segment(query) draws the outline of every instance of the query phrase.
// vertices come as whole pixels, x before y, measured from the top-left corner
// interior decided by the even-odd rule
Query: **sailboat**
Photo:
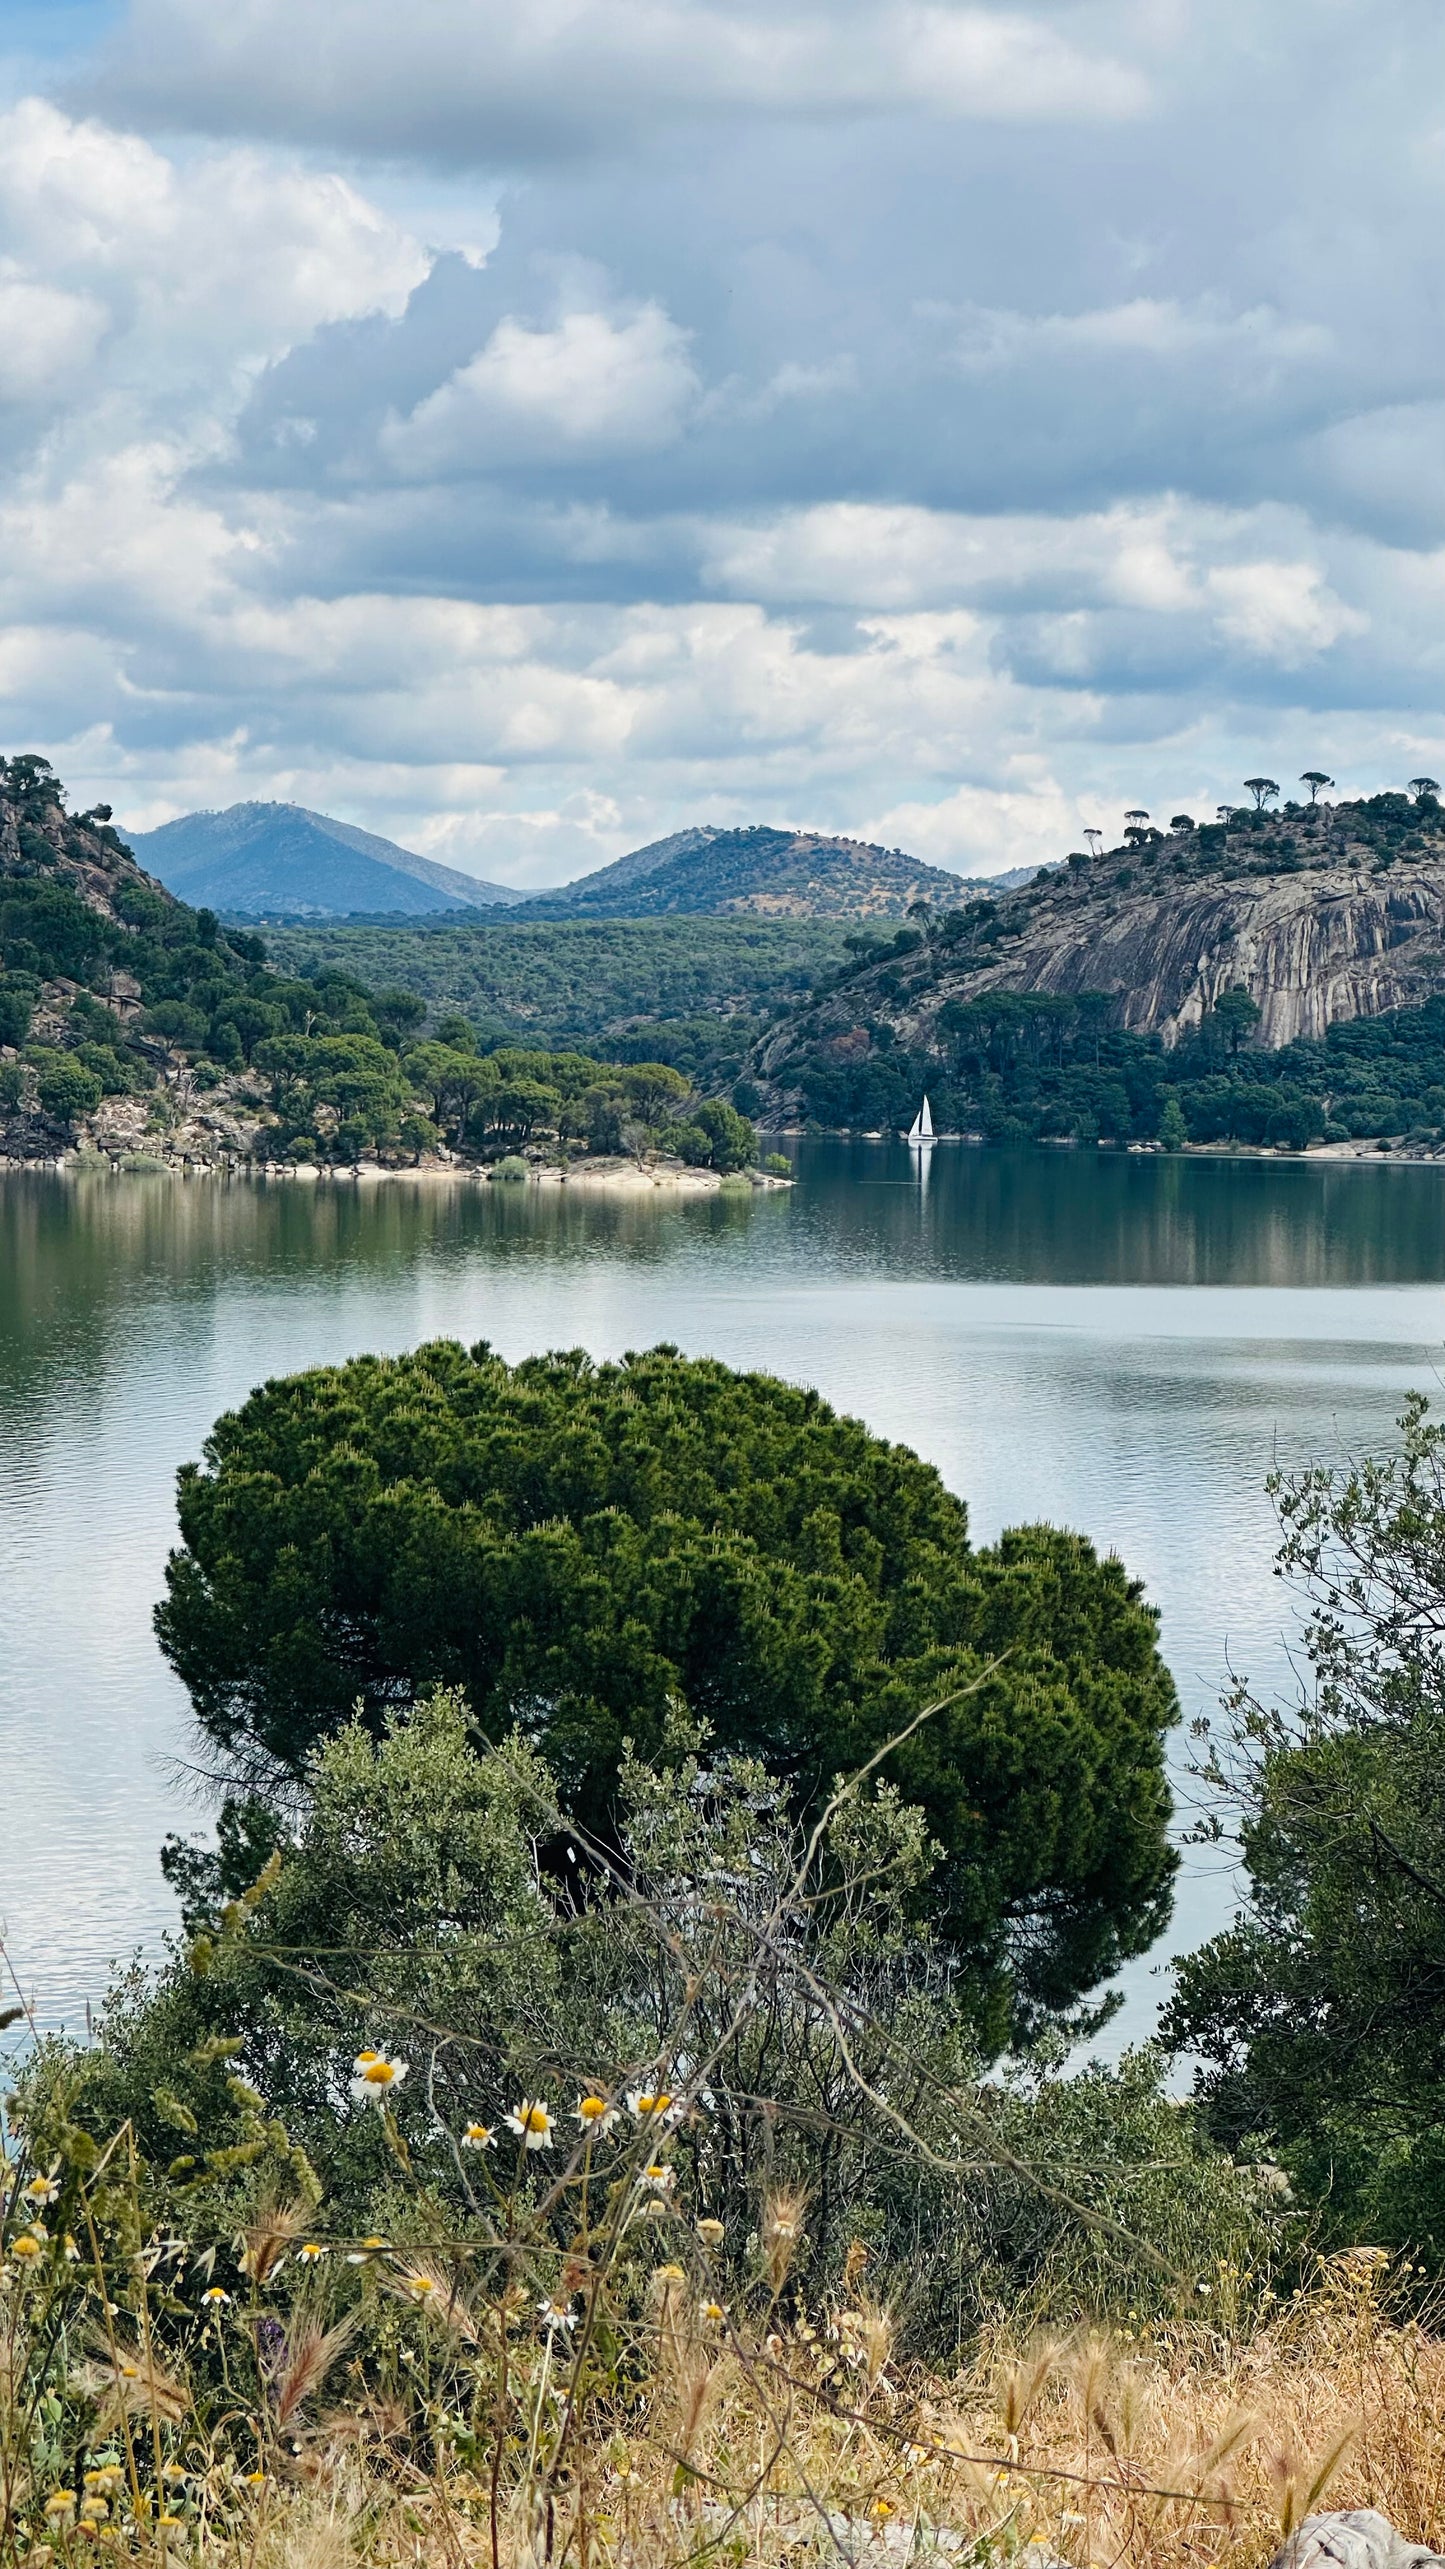
[[[920,1148],[933,1143],[935,1139],[928,1097],[925,1092],[920,1109],[906,1137],[909,1145]]]

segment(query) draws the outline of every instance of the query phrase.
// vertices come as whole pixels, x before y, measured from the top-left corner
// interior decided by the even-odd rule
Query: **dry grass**
[[[1050,2551],[1077,2569],[1194,2569],[1194,2563],[1259,2564],[1314,2506],[1376,2506],[1408,2537],[1437,2543],[1445,2528],[1445,2346],[1425,2319],[1399,2308],[1400,2279],[1368,2250],[1322,2267],[1316,2285],[1246,2332],[1204,2322],[1110,2334],[1092,2329],[1020,2345],[1001,2338],[947,2383],[893,2362],[887,2316],[866,2302],[747,2344],[664,2283],[659,2292],[651,2379],[593,2430],[543,2492],[517,2477],[492,2524],[484,2439],[467,2457],[441,2443],[429,2464],[389,2434],[385,2410],[334,2411],[301,2434],[294,2456],[258,2486],[207,2489],[198,2470],[172,2529],[126,2527],[118,2505],[107,2536],[61,2524],[28,2551],[32,2567],[124,2553],[201,2559],[211,2569],[335,2569],[359,2559],[383,2569],[476,2568],[672,2569],[713,2560],[777,2569],[802,2561],[847,2559],[866,2569],[920,2557],[1011,2560]]]

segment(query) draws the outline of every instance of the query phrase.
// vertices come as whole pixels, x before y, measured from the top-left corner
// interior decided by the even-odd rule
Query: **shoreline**
[[[526,1188],[577,1188],[639,1198],[660,1193],[698,1196],[789,1191],[795,1179],[756,1169],[727,1173],[665,1162],[653,1168],[630,1161],[578,1162],[569,1168],[540,1164],[499,1179],[487,1164],[457,1161],[393,1167],[367,1162],[345,1167],[310,1163],[269,1163],[238,1158],[207,1160],[136,1154],[115,1158],[103,1152],[77,1150],[51,1157],[16,1158],[0,1154],[0,1175],[38,1171],[71,1177],[163,1176],[185,1180],[239,1179],[278,1184],[361,1186],[397,1182]]]

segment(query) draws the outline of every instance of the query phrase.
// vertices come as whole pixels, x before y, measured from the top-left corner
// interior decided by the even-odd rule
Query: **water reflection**
[[[396,1349],[439,1334],[491,1339],[509,1356],[560,1343],[608,1355],[661,1339],[801,1379],[928,1455],[967,1499],[979,1539],[1030,1516],[1077,1525],[1120,1552],[1163,1608],[1165,1645],[1189,1711],[1216,1697],[1228,1657],[1268,1685],[1289,1680],[1264,1478],[1271,1465],[1384,1435],[1405,1389],[1431,1376],[1445,1308],[1445,1171],[935,1149],[925,1178],[903,1146],[801,1142],[795,1192],[677,1201],[450,1182],[364,1186],[13,1174],[0,1180],[0,1901],[23,1973],[53,2020],[101,1992],[111,1958],[157,1937],[169,1913],[154,1861],[163,1830],[187,1818],[167,1778],[186,1741],[185,1701],[155,1653],[148,1623],[173,1525],[173,1479],[218,1414],[264,1376],[369,1348]],[[1191,1858],[1171,1943],[1189,1943],[1229,1909],[1229,1884]],[[1127,2024],[1146,2025],[1156,1984],[1136,1970]]]

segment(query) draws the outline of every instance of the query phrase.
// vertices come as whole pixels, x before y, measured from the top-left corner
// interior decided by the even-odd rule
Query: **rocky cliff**
[[[1274,1049],[1343,1021],[1418,1005],[1445,986],[1445,816],[1438,804],[1385,794],[1367,803],[1274,814],[1241,814],[1201,830],[1137,834],[1134,842],[1090,861],[1076,857],[1013,895],[934,916],[912,944],[902,941],[838,979],[771,1034],[758,1056],[757,1072],[778,1099],[787,1095],[789,1062],[800,1047],[847,1046],[856,1028],[890,1026],[897,1042],[922,1053],[934,1047],[943,1010],[995,994],[1104,995],[1112,1024],[1172,1044],[1200,1025],[1226,990],[1245,989],[1260,1013],[1250,1041]]]

